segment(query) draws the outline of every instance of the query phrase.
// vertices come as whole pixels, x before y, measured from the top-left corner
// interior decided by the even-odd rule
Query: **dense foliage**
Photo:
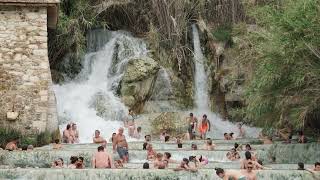
[[[261,125],[272,126],[292,124],[296,129],[303,128],[307,125],[315,126],[309,123],[316,123],[320,113],[320,18],[320,0],[284,0],[281,5],[272,1],[258,7],[255,7],[252,14],[255,19],[257,26],[254,31],[247,31],[248,41],[251,47],[242,53],[246,55],[245,63],[254,68],[251,78],[246,90],[246,118]]]

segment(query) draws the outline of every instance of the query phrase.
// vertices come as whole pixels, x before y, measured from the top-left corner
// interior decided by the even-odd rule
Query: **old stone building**
[[[52,131],[58,127],[55,96],[51,88],[52,82],[48,58],[47,32],[47,28],[55,28],[58,16],[58,6],[59,0],[0,0],[0,127],[7,127],[17,129],[22,132],[28,134],[33,134],[47,130]]]

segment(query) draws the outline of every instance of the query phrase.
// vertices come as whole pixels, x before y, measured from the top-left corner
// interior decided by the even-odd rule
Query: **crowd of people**
[[[141,127],[137,127],[135,121],[136,117],[131,109],[129,111],[128,116],[124,121],[124,128],[119,128],[117,133],[114,132],[108,142],[112,144],[112,153],[108,152],[107,147],[108,141],[102,136],[99,130],[95,130],[92,143],[99,145],[91,158],[91,168],[124,168],[125,164],[129,162],[129,146],[126,138],[124,134],[125,128],[127,128],[128,136],[132,138],[140,139],[144,137],[144,141],[142,149],[146,152],[146,161],[143,165],[142,169],[167,169],[171,163],[179,165],[173,169],[176,171],[186,171],[195,172],[199,169],[209,164],[209,158],[201,154],[194,156],[185,157],[180,161],[172,159],[171,152],[166,152],[162,153],[155,150],[152,144],[151,134],[143,136]],[[165,130],[159,135],[159,140],[165,143],[176,144],[177,151],[182,149],[194,151],[198,150],[215,151],[216,145],[211,138],[207,138],[207,132],[211,131],[211,123],[204,113],[200,122],[191,112],[187,118],[188,129],[186,135],[171,137],[169,133]],[[256,179],[256,170],[271,169],[262,165],[262,161],[258,159],[254,149],[248,144],[241,144],[235,143],[233,147],[226,154],[227,159],[240,162],[240,170],[225,170],[220,168],[216,168],[216,174],[223,179],[247,179],[252,180]],[[69,123],[66,127],[62,134],[62,141],[56,139],[51,147],[57,150],[64,148],[61,143],[79,143],[79,132],[75,123]],[[84,158],[80,156],[71,156],[67,166],[62,158],[55,159],[51,166],[53,168],[59,168],[82,169],[86,168]],[[238,124],[238,136],[233,138],[234,132],[224,133],[224,141],[235,140],[246,137],[246,132],[242,124]],[[277,133],[280,137],[284,139],[285,143],[291,143],[292,137],[292,129],[289,128],[285,129],[280,129]],[[183,140],[194,140],[196,139],[205,139],[203,146],[198,146],[199,144],[193,143],[188,147],[183,147]],[[14,150],[18,150],[19,139],[15,139],[8,143],[5,149],[10,151]],[[261,133],[259,137],[264,144],[273,144],[272,136]],[[302,131],[298,131],[298,143],[306,143],[307,139]],[[316,162],[313,169],[308,169],[311,171],[320,171],[320,163]],[[301,161],[298,165],[298,170],[306,170],[303,163]],[[32,151],[34,146],[30,145],[20,150]],[[115,160],[113,158],[117,152],[119,159]],[[241,151],[245,152],[243,157],[239,156]]]

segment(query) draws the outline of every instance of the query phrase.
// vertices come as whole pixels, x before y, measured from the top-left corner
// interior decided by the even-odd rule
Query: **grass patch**
[[[225,26],[220,26],[215,29],[212,33],[212,34],[215,39],[215,40],[219,41],[228,42],[232,42],[232,27],[228,25],[223,25]]]

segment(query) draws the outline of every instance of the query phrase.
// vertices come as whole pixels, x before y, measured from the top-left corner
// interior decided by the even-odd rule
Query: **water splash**
[[[100,49],[101,42],[97,41],[98,45],[91,45],[99,51],[87,53],[84,59],[83,68],[78,77],[73,81],[60,85],[55,85],[54,89],[57,99],[58,114],[60,118],[60,130],[64,129],[67,123],[72,122],[77,123],[80,133],[80,142],[91,142],[95,128],[101,131],[103,137],[111,137],[112,133],[117,131],[117,129],[123,125],[122,121],[127,112],[127,108],[125,106],[115,94],[116,90],[123,75],[125,67],[128,61],[134,58],[146,56],[147,52],[146,45],[140,39],[134,38],[129,34],[122,32],[108,32],[104,32],[99,32],[101,37],[108,33],[110,38],[104,46]]]

